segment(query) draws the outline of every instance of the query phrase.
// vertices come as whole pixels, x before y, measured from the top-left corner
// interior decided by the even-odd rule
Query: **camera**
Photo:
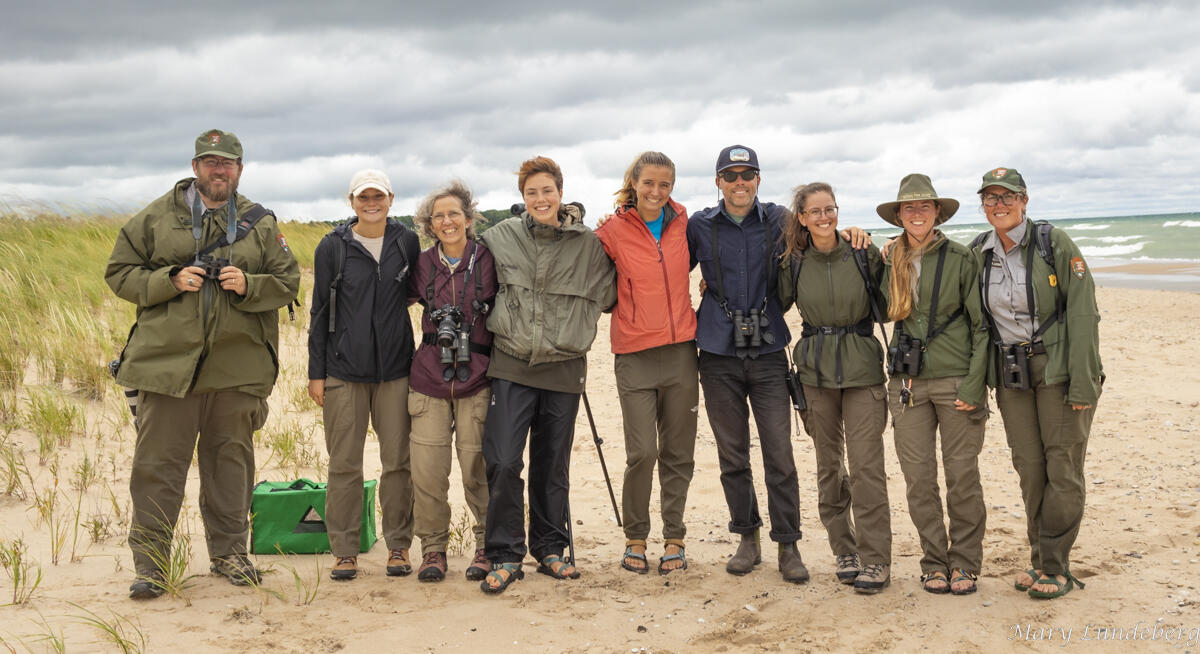
[[[770,344],[774,343],[774,335],[765,329],[769,324],[769,318],[758,309],[750,309],[748,315],[741,310],[735,310],[732,317],[734,346],[739,356],[744,357],[749,349],[758,349],[763,343]]]
[[[443,380],[448,382],[457,375],[458,380],[465,382],[469,376],[470,348],[470,334],[468,330],[463,329],[464,314],[461,308],[447,304],[431,312],[430,317],[436,327],[435,342],[440,348],[440,362],[446,366],[443,372]]]
[[[924,346],[920,340],[914,339],[902,332],[898,332],[897,345],[889,347],[889,364],[888,371],[890,375],[903,374],[913,378],[919,376],[923,363],[923,354]]]
[[[198,255],[189,265],[203,269],[203,276],[207,279],[218,281],[220,276],[221,270],[225,267],[231,265],[230,259],[215,257],[212,254]]]
[[[1001,380],[1004,388],[1012,390],[1030,390],[1030,369],[1029,354],[1023,345],[999,345],[1000,355]]]

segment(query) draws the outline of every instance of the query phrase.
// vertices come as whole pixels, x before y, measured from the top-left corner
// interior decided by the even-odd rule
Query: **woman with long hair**
[[[816,456],[820,514],[835,559],[837,580],[864,594],[878,593],[890,584],[891,528],[882,437],[887,415],[882,349],[873,332],[883,301],[879,290],[883,265],[878,248],[872,244],[865,250],[856,250],[837,233],[839,209],[831,185],[819,182],[799,186],[794,192],[793,215],[784,229],[784,268],[780,274],[781,301],[785,310],[793,301],[804,320],[801,335],[791,355],[808,406],[801,411],[806,431],[812,437]]]
[[[987,333],[978,290],[978,261],[969,248],[948,239],[937,227],[951,217],[960,206],[957,200],[939,197],[927,175],[910,174],[901,181],[896,201],[879,204],[876,212],[885,220],[905,230],[893,243],[886,259],[882,287],[887,300],[887,316],[895,322],[889,349],[889,396],[897,454],[906,481],[909,512],[919,536],[923,552],[921,563],[923,589],[929,592],[963,595],[975,592],[982,562],[982,547],[986,518],[978,463],[988,411],[985,381]],[[948,535],[939,488],[936,449],[939,432],[946,487],[945,510],[949,517]]]
[[[687,209],[670,198],[675,180],[675,164],[661,152],[642,152],[627,169],[621,189],[616,192],[615,214],[595,231],[616,268],[617,302],[611,323],[611,342],[618,395],[623,415],[626,461],[622,498],[626,547],[620,566],[636,573],[648,573],[647,540],[650,530],[650,496],[655,465],[659,472],[664,553],[658,565],[659,575],[686,568],[684,510],[693,470],[699,388],[695,340],[696,320],[688,288],[690,261],[686,235]]]

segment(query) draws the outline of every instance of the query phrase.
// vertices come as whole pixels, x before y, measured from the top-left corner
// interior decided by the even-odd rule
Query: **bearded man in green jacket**
[[[213,129],[197,137],[192,167],[196,177],[182,180],[123,225],[107,265],[105,280],[118,296],[137,305],[137,319],[121,357],[115,378],[123,387],[139,389],[136,417],[137,436],[130,481],[133,514],[129,537],[137,576],[130,588],[130,598],[147,599],[162,595],[173,530],[181,507],[187,474],[195,450],[200,472],[200,506],[213,571],[238,586],[260,582],[260,575],[247,557],[248,515],[255,468],[252,435],[267,419],[267,398],[278,374],[278,310],[297,296],[299,268],[272,214],[236,193],[242,166],[242,146],[234,134]]]

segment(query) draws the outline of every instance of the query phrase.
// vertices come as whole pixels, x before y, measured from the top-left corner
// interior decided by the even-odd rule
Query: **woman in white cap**
[[[1014,468],[1018,473],[1026,514],[1032,567],[1017,576],[1013,587],[1035,598],[1054,599],[1084,585],[1070,572],[1070,551],[1080,530],[1085,498],[1084,463],[1088,438],[1104,376],[1099,355],[1098,315],[1093,278],[1079,250],[1065,232],[1027,217],[1028,192],[1023,178],[1015,169],[1003,167],[984,173],[980,191],[982,209],[993,229],[981,234],[973,244],[982,262],[981,290],[994,348],[990,350],[988,382],[996,389],[996,402],[1002,416]]]
[[[885,265],[882,287],[887,300],[887,315],[895,324],[888,353],[890,406],[896,449],[906,483],[909,512],[919,536],[923,552],[921,564],[923,588],[928,592],[963,595],[975,592],[982,561],[982,547],[986,518],[978,464],[988,412],[985,380],[987,335],[978,289],[979,263],[969,248],[948,239],[936,227],[950,218],[959,208],[958,200],[938,197],[927,175],[910,174],[901,181],[896,201],[879,204],[876,212],[885,220],[904,229],[904,233],[892,243]],[[948,535],[938,483],[937,438],[939,431],[946,486],[945,510],[949,517]]]
[[[389,179],[383,172],[367,169],[353,175],[348,198],[356,215],[327,234],[316,247],[309,342],[309,395],[322,408],[329,464],[325,520],[335,561],[330,573],[334,580],[353,580],[358,573],[357,555],[372,545],[361,541],[360,526],[363,519],[363,450],[369,422],[378,436],[382,469],[378,489],[382,511],[383,533],[389,551],[385,569],[390,576],[403,576],[413,572],[408,553],[413,536],[412,497],[409,451],[408,379],[415,347],[409,314],[409,274],[421,251],[416,233],[387,216],[394,197]]]

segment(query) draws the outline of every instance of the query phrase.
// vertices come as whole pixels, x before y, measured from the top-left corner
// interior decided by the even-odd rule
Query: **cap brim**
[[[985,189],[992,186],[998,186],[1019,193],[1026,193],[1028,189],[1006,182],[988,182],[983,184],[977,192],[977,194],[982,194]]]
[[[196,154],[194,158],[198,158],[206,156],[217,156],[228,159],[238,159],[241,157],[222,151],[211,150]]]
[[[366,190],[371,189],[376,189],[388,195],[392,195],[392,191],[379,183],[373,182],[367,182],[355,188],[351,193],[351,197],[356,197]]]
[[[739,167],[743,167],[751,169],[757,171],[761,172],[758,167],[745,162],[733,162],[725,166],[716,170],[716,173],[719,174],[730,168]]]

